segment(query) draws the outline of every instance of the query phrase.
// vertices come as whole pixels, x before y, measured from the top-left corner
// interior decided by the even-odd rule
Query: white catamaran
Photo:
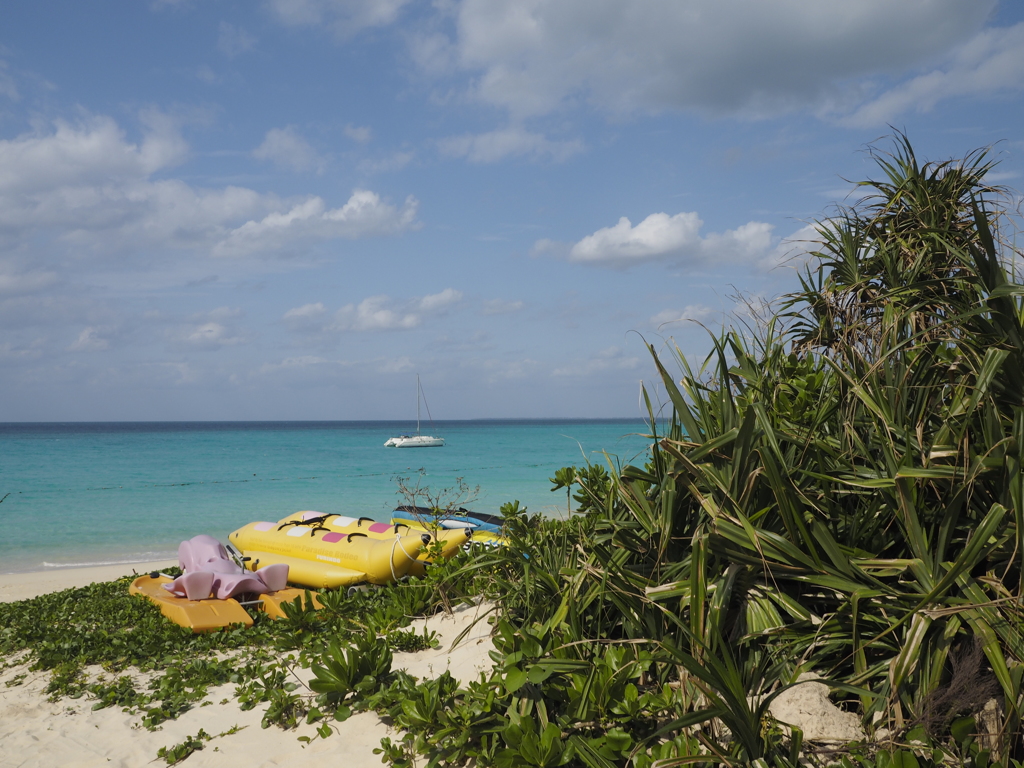
[[[419,375],[417,373],[417,425],[416,436],[404,435],[391,438],[385,442],[384,447],[439,447],[444,446],[444,438],[420,435],[420,404],[421,399],[428,412],[428,418],[432,424],[429,409],[421,388]]]

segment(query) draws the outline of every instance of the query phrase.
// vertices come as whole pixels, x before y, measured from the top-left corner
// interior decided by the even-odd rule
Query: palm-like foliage
[[[563,567],[545,580],[548,595],[562,594],[560,619],[574,658],[594,657],[598,643],[631,643],[652,653],[652,675],[685,691],[677,720],[665,722],[648,746],[714,718],[727,723],[734,739],[727,745],[701,736],[701,755],[718,762],[789,759],[764,729],[766,697],[809,668],[827,674],[869,723],[881,721],[898,732],[924,720],[934,732],[978,703],[943,699],[956,658],[979,645],[987,664],[979,674],[997,681],[1005,713],[1002,758],[1020,742],[1024,641],[1019,604],[1024,584],[1024,481],[1020,453],[1024,431],[1024,288],[1005,267],[1006,248],[999,243],[999,190],[985,184],[986,154],[978,151],[959,162],[920,165],[906,137],[897,137],[895,155],[878,157],[883,180],[863,183],[870,195],[819,225],[820,249],[778,314],[755,334],[725,331],[699,369],[678,355],[683,377],[678,382],[650,349],[675,409],[662,435],[656,431],[646,467],[627,467],[591,494],[578,548],[560,545]],[[551,602],[520,618],[551,622]]]

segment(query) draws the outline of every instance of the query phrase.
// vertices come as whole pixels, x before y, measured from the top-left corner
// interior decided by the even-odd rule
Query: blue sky
[[[998,182],[1019,189],[1024,149],[1024,8],[988,0],[564,0],[194,0],[93,3],[36,1],[4,3],[0,14],[0,421],[412,418],[416,372],[421,375],[434,418],[636,416],[640,382],[654,378],[644,340],[700,360],[710,347],[706,335],[738,310],[737,295],[769,300],[795,286],[794,270],[780,264],[812,224],[874,168],[864,148],[898,128],[906,131],[921,158],[946,159],[992,144]]]

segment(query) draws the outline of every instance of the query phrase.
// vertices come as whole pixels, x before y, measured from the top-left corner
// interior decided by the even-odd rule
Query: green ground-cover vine
[[[321,695],[298,684],[294,669],[320,662],[335,646],[370,636],[386,650],[416,651],[431,647],[437,640],[432,632],[406,629],[413,617],[433,614],[447,600],[457,599],[449,582],[441,597],[442,580],[452,581],[440,567],[434,577],[348,595],[342,591],[320,593],[324,608],[315,612],[309,603],[285,606],[287,617],[276,622],[255,611],[253,627],[231,628],[210,634],[195,634],[166,620],[155,605],[128,593],[131,577],[0,605],[0,657],[52,673],[46,690],[53,701],[67,697],[88,701],[94,709],[116,706],[136,714],[142,727],[154,729],[205,701],[212,687],[234,682],[234,694],[244,710],[269,701],[262,725],[289,728],[301,721],[316,722],[335,710],[326,705]],[[197,737],[168,751],[167,756],[182,761],[203,742]],[[24,673],[11,678],[15,685],[24,681]]]

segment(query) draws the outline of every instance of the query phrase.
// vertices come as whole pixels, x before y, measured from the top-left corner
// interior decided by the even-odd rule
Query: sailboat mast
[[[420,378],[418,373],[417,376],[417,436],[421,435],[420,434]]]

